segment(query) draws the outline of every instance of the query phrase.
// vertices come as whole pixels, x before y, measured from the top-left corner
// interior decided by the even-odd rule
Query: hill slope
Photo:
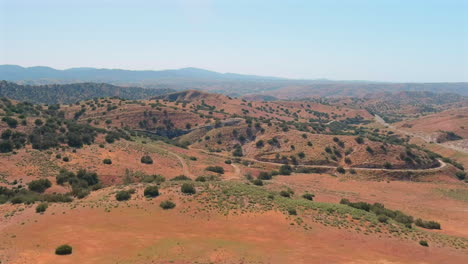
[[[122,87],[101,83],[87,83],[65,84],[62,85],[56,84],[36,86],[24,85],[20,85],[5,81],[0,81],[0,97],[5,97],[21,101],[27,101],[37,103],[45,103],[49,104],[62,103],[73,103],[81,100],[85,100],[100,97],[118,97],[128,99],[141,99],[174,91],[170,89],[147,89],[136,87]]]

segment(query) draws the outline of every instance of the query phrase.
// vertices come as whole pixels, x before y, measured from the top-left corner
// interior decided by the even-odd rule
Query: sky
[[[232,0],[228,1],[204,0],[147,0],[0,0],[0,64],[15,64],[26,67],[42,65],[60,69],[76,67],[114,68],[137,70],[156,70],[194,67],[217,71],[305,79],[362,80],[404,82],[455,82],[468,81],[468,0],[306,0],[302,1],[296,0]]]

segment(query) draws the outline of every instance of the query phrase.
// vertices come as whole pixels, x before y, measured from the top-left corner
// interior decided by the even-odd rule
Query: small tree
[[[149,186],[145,188],[144,192],[144,196],[147,197],[157,197],[159,194],[159,190],[157,186]]]
[[[297,215],[297,212],[295,208],[289,208],[288,210],[288,214],[291,215]]]
[[[104,159],[103,162],[103,164],[111,165],[112,163],[111,159]]]
[[[387,169],[391,169],[392,168],[392,164],[389,162],[385,162],[384,164],[384,168]]]
[[[193,184],[191,183],[184,183],[181,187],[181,192],[185,194],[195,194],[196,192],[196,190]]]
[[[287,191],[283,190],[281,192],[280,190],[280,195],[283,197],[290,198],[291,197],[291,193]]]
[[[72,247],[66,244],[64,245],[62,245],[56,248],[55,253],[57,255],[68,255],[72,254]]]

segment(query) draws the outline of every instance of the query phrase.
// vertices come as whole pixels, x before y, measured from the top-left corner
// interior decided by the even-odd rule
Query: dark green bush
[[[251,182],[255,185],[258,186],[263,186],[263,181],[260,179],[255,179]]]
[[[379,215],[377,219],[378,219],[379,222],[383,223],[387,223],[389,218],[390,217],[388,217],[384,215]]]
[[[418,218],[415,222],[415,225],[421,227],[428,229],[441,229],[440,223],[433,221],[423,221],[423,220]]]
[[[297,215],[297,212],[295,208],[289,208],[288,210],[288,214],[291,215]]]
[[[66,245],[62,245],[56,248],[55,253],[57,255],[68,255],[72,254],[72,247],[68,245],[64,244]]]
[[[457,171],[455,174],[456,177],[460,180],[464,180],[466,177],[467,173],[463,171]]]
[[[341,166],[338,166],[336,170],[337,170],[338,173],[343,174],[347,171]]]
[[[206,182],[206,177],[204,176],[198,176],[195,180],[195,181],[202,182]]]
[[[103,162],[103,164],[107,164],[108,165],[112,164],[112,163],[111,159],[104,159]]]
[[[284,197],[289,198],[291,197],[291,193],[287,191],[283,190],[279,192],[280,196]]]
[[[172,209],[177,205],[173,202],[169,200],[165,200],[160,203],[160,207],[165,210]]]
[[[117,192],[116,196],[115,196],[117,201],[125,201],[130,199],[131,197],[131,193],[127,191],[122,190],[122,191]]]
[[[186,183],[182,184],[181,188],[181,192],[185,194],[195,194],[196,192],[196,190],[193,184],[191,183]]]
[[[221,174],[224,174],[225,172],[223,167],[219,166],[210,166],[205,169],[205,170]]]
[[[144,192],[144,196],[147,197],[157,197],[159,194],[159,190],[157,186],[149,186],[145,188]]]
[[[279,170],[279,174],[282,175],[290,175],[292,172],[292,167],[289,165],[285,164],[281,166]]]
[[[420,240],[419,243],[421,246],[428,247],[429,246],[427,241],[425,240]]]
[[[46,211],[48,207],[48,204],[46,203],[40,203],[36,208],[36,213],[42,213]]]
[[[312,201],[315,196],[315,195],[310,193],[306,193],[302,195],[303,198],[308,200]]]
[[[51,183],[48,179],[38,179],[40,180],[35,180],[28,183],[28,186],[29,190],[34,191],[39,193],[43,193],[46,189],[51,187],[52,184]]]
[[[270,180],[272,179],[272,175],[267,172],[260,172],[257,178],[261,180]]]
[[[141,163],[148,164],[153,164],[153,161],[151,157],[147,155],[143,156],[141,159]]]
[[[170,181],[191,181],[192,179],[184,175],[180,175],[178,176],[177,176],[171,179]]]

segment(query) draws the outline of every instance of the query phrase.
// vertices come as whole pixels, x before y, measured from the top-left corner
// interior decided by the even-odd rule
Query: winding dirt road
[[[185,160],[182,157],[175,153],[170,151],[168,151],[168,153],[174,156],[178,159],[182,166],[183,172],[184,175],[190,178],[194,178],[195,176],[190,172],[189,167]]]

